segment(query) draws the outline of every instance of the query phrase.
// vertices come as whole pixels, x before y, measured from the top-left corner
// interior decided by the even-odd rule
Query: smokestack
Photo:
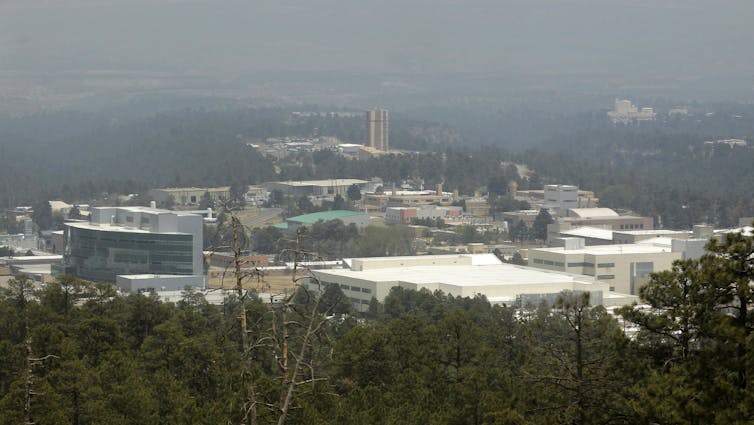
[[[438,183],[437,185],[436,183],[436,195],[437,195],[441,196],[443,193],[443,185],[442,183]]]
[[[152,209],[156,208],[156,201],[150,201],[150,208],[154,208]]]
[[[212,219],[212,215],[213,213],[212,208],[207,208],[207,217],[210,219]]]

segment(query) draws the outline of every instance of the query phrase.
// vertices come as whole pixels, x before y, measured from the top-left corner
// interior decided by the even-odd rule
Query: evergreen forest
[[[395,288],[381,304],[374,299],[366,312],[354,312],[338,286],[331,285],[314,292],[303,286],[272,303],[242,289],[219,305],[209,304],[203,295],[187,289],[176,303],[164,303],[151,294],[116,295],[111,284],[86,283],[66,275],[38,289],[23,277],[16,278],[0,296],[0,424],[75,424],[553,424],[741,424],[754,422],[754,318],[751,311],[754,300],[754,237],[733,232],[720,240],[711,240],[702,259],[678,261],[672,270],[656,273],[641,291],[642,305],[624,307],[612,315],[604,307],[591,305],[587,294],[563,293],[553,305],[511,306],[491,305],[484,297],[469,298]],[[293,279],[317,289],[317,280],[304,271]]]

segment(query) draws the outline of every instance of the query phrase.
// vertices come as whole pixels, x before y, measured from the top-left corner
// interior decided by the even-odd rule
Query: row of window
[[[594,268],[594,263],[588,262],[569,262],[568,265],[568,267],[585,267]]]
[[[643,229],[645,229],[644,228],[643,224],[621,224],[620,227],[620,229],[628,230]]]
[[[533,261],[536,264],[541,264],[551,266],[563,267],[565,263],[561,262],[554,261],[548,260],[544,260],[535,258]]]
[[[364,293],[371,294],[371,289],[367,288],[363,288],[355,286],[351,286],[343,284],[341,284],[340,287],[343,290],[349,290],[355,292],[360,292]]]
[[[599,280],[608,280],[615,279],[615,276],[613,275],[598,275],[595,277]]]

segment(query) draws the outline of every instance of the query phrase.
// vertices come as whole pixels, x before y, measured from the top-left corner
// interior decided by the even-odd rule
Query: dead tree
[[[314,384],[327,378],[317,376],[315,366],[311,360],[314,339],[321,334],[327,320],[318,312],[321,290],[319,282],[307,267],[300,267],[301,262],[318,257],[302,250],[297,235],[295,248],[282,253],[292,255],[294,264],[292,279],[293,289],[279,294],[270,294],[269,307],[266,315],[269,319],[269,328],[262,319],[250,323],[246,304],[250,294],[249,285],[256,282],[255,289],[269,289],[264,280],[264,275],[258,267],[245,259],[243,253],[246,243],[245,228],[233,210],[226,207],[232,234],[232,241],[230,247],[217,247],[216,249],[230,249],[233,255],[232,267],[233,289],[239,300],[239,316],[242,350],[242,376],[243,390],[242,424],[257,425],[263,416],[260,407],[272,418],[272,422],[283,425],[289,417],[294,405],[296,390],[306,384]],[[258,388],[259,383],[254,376],[254,356],[261,350],[269,353],[273,364],[277,370],[280,386],[278,400],[266,400]],[[309,301],[305,307],[297,303],[298,294]],[[307,290],[305,283],[313,283],[317,290]],[[223,272],[223,283],[227,271]]]

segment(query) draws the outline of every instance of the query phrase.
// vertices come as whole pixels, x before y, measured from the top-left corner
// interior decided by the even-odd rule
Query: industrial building
[[[223,186],[219,187],[212,187],[202,188],[198,187],[168,188],[153,189],[148,192],[148,196],[160,203],[173,203],[184,206],[191,205],[197,205],[201,202],[203,197],[208,194],[212,201],[218,205],[230,198],[230,186]],[[247,186],[245,196],[247,200],[253,203],[258,200],[267,200],[267,192],[264,188],[256,186]]]
[[[442,189],[442,184],[438,184],[434,191],[430,190],[406,190],[386,189],[380,193],[366,193],[363,199],[364,207],[371,210],[384,211],[389,207],[415,207],[433,205],[447,206],[451,205],[454,199],[454,194],[450,192],[444,192]]]
[[[345,269],[319,270],[312,272],[321,285],[337,284],[358,311],[365,311],[373,297],[382,302],[394,286],[415,290],[426,289],[433,292],[439,290],[454,296],[469,297],[483,295],[492,303],[515,305],[538,304],[542,299],[551,300],[563,291],[579,291],[590,292],[593,304],[616,305],[629,304],[636,300],[635,296],[611,292],[608,284],[599,282],[590,277],[560,272],[555,272],[503,263],[492,254],[463,254],[459,255],[440,255],[344,259]],[[314,290],[320,289],[313,281],[307,288]]]
[[[346,199],[348,189],[353,185],[357,185],[362,192],[370,190],[370,186],[373,182],[357,179],[330,179],[326,180],[290,181],[269,182],[261,184],[269,191],[278,190],[286,195],[295,197],[308,196],[328,196],[333,197],[338,194]]]
[[[149,274],[184,275],[203,275],[203,223],[200,215],[143,207],[93,207],[90,222],[65,222],[65,263],[57,273],[72,274],[85,279],[97,281],[116,282],[116,275]]]
[[[617,231],[630,230],[652,230],[654,222],[652,217],[646,217],[630,215],[620,215],[612,209],[606,208],[573,208],[567,210],[566,216],[560,216],[548,231],[550,233],[556,233],[573,227],[582,226],[587,226],[602,227]]]

